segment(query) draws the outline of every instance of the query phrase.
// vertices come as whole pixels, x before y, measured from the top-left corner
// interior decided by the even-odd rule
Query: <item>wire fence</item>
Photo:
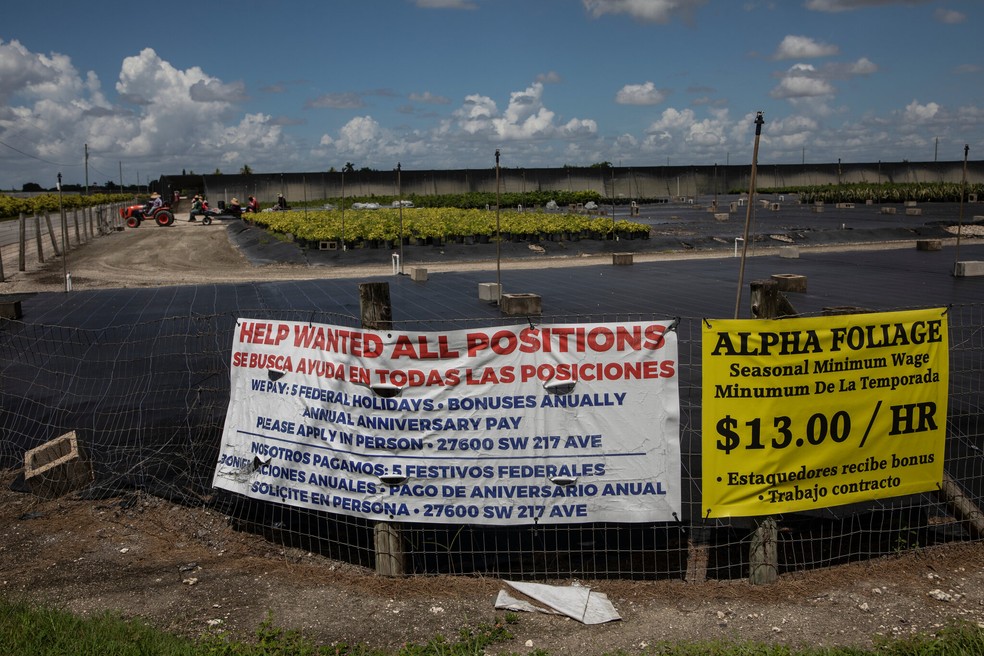
[[[179,317],[89,330],[0,320],[0,467],[14,470],[23,467],[25,452],[73,430],[94,471],[94,481],[77,494],[94,500],[137,490],[185,505],[209,507],[225,515],[235,527],[264,535],[270,540],[370,568],[377,566],[378,526],[368,519],[298,508],[230,493],[212,486],[230,394],[230,348],[238,317],[225,314]],[[701,318],[683,317],[678,322],[682,514],[673,522],[617,524],[607,523],[504,526],[458,523],[401,523],[399,535],[407,574],[479,574],[529,578],[741,578],[749,576],[749,545],[757,523],[749,519],[704,520],[701,515]],[[984,389],[984,304],[953,306],[949,310],[950,395],[947,421],[945,472],[958,486],[972,510],[970,515],[954,506],[950,497],[929,493],[776,516],[779,573],[841,564],[947,542],[980,539],[978,506],[984,502],[984,457],[981,450]],[[300,321],[358,328],[359,318],[324,313],[262,310],[239,313],[260,320]],[[394,322],[394,329],[408,331],[451,330],[496,323],[486,320]],[[544,322],[658,321],[666,317],[642,316],[541,317]]]
[[[121,202],[67,210],[61,215],[48,212],[28,216],[23,214],[16,219],[0,221],[0,283],[15,270],[22,271],[32,270],[41,265],[48,259],[61,256],[66,249],[70,251],[97,238],[124,229],[124,222],[120,215]]]

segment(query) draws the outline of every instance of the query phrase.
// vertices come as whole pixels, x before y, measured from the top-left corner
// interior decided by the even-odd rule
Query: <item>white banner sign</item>
[[[681,504],[677,339],[670,322],[521,326],[424,333],[362,330],[317,324],[239,319],[232,349],[230,402],[213,483],[217,487],[259,499],[382,521],[503,524],[670,521],[679,517]]]

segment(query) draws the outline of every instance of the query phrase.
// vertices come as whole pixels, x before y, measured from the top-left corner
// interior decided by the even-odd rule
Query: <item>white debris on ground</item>
[[[948,226],[944,229],[950,233],[955,235],[959,233],[963,236],[984,236],[984,225],[974,224],[970,225],[965,225],[961,226],[955,225]]]

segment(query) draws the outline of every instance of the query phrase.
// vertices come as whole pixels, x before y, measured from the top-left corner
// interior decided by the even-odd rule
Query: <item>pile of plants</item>
[[[761,194],[798,193],[803,203],[821,202],[826,203],[864,203],[868,200],[878,203],[902,203],[906,201],[929,202],[959,202],[965,189],[963,183],[941,182],[887,183],[861,183],[796,187],[787,187],[780,189],[758,189]],[[965,191],[969,194],[978,194],[978,197],[984,196],[984,184],[968,184]]]
[[[369,210],[322,210],[302,212],[262,212],[251,217],[254,223],[276,233],[291,235],[303,245],[315,245],[322,241],[340,241],[351,247],[394,247],[402,239],[404,243],[486,243],[500,234],[503,240],[524,241],[594,239],[609,239],[615,236],[624,239],[649,238],[649,226],[623,220],[613,222],[610,217],[565,213],[551,213],[539,211],[521,212],[512,210],[494,211],[445,207],[439,208],[414,208],[400,210],[392,208]]]
[[[27,216],[49,212],[57,212],[60,207],[69,210],[120,202],[127,202],[133,199],[131,194],[94,194],[85,196],[76,194],[62,194],[60,199],[58,194],[43,194],[25,198],[14,197],[0,194],[0,219],[16,218],[22,213]]]

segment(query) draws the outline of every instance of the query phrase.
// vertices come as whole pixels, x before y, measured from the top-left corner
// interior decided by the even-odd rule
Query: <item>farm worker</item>
[[[254,196],[249,196],[247,206],[245,211],[255,213],[259,212],[259,204],[257,200]]]
[[[196,194],[193,199],[188,221],[192,222],[196,220],[196,216],[200,214],[204,214],[205,212],[202,199],[200,195]]]
[[[149,216],[153,214],[153,212],[162,207],[163,203],[159,193],[153,192],[150,197],[150,199],[145,206],[144,213]]]
[[[239,200],[235,197],[231,199],[229,207],[227,209],[228,213],[236,218],[241,218],[242,214],[242,208]]]
[[[286,199],[281,192],[281,194],[278,194],[277,205],[277,209],[282,210],[287,210],[288,208]]]

